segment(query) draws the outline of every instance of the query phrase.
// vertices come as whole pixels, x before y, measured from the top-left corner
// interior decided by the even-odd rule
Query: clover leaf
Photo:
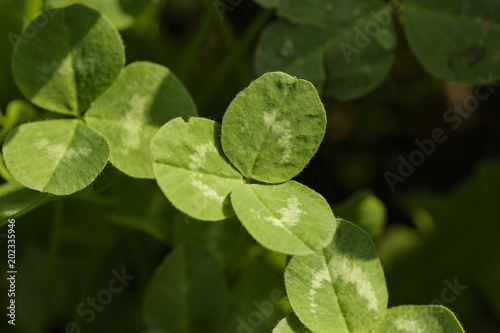
[[[262,34],[256,50],[255,67],[258,74],[273,70],[281,70],[313,82],[320,93],[341,99],[354,99],[370,92],[382,83],[390,71],[394,58],[393,50],[396,44],[396,36],[392,15],[383,1],[377,0],[351,1],[337,0],[282,0],[276,3],[278,20],[268,26]]]
[[[48,10],[43,13],[28,26],[16,43],[12,63],[13,75],[17,85],[21,91],[31,102],[40,107],[52,111],[77,116],[81,114],[90,106],[91,102],[107,89],[119,74],[125,62],[124,49],[119,33],[109,20],[98,12],[94,10],[81,5],[73,5],[65,8]],[[41,25],[37,20],[47,19],[47,24]]]
[[[151,154],[149,150],[151,139],[161,126],[175,117],[182,116],[186,118],[197,115],[196,106],[189,94],[177,77],[168,69],[160,65],[146,62],[136,62],[126,67],[111,87],[96,100],[85,115],[85,119],[89,126],[100,134],[110,143],[111,149],[110,162],[120,170],[130,176],[140,178],[154,178]]]
[[[326,200],[319,194],[298,183],[288,180],[301,171],[315,153],[324,135],[326,123],[325,111],[312,84],[302,80],[298,80],[284,73],[277,72],[266,74],[255,81],[235,98],[227,110],[221,126],[210,120],[191,117],[188,122],[178,118],[166,123],[152,139],[151,147],[157,183],[175,207],[188,215],[200,220],[211,221],[222,220],[236,214],[250,234],[265,247],[278,252],[293,254],[311,254],[327,245],[331,240],[337,222]],[[267,183],[256,183],[255,179]]]
[[[313,333],[301,323],[294,313],[290,313],[287,317],[280,321],[273,331],[273,333]]]

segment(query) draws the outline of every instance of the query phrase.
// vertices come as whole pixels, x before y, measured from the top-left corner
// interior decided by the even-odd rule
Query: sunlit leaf
[[[276,327],[273,331],[273,333],[313,333],[303,325],[299,320],[294,313],[290,313],[287,317],[280,321]]]

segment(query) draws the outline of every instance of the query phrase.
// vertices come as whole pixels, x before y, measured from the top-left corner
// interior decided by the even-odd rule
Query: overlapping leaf
[[[94,181],[105,166],[109,157],[109,145],[104,139],[79,120],[51,120],[53,121],[37,122],[21,125],[10,132],[4,144],[3,150],[6,166],[16,181],[28,188],[57,195],[66,195],[71,194],[84,188]]]
[[[323,248],[331,242],[336,225],[336,220],[327,202],[322,196],[305,186],[293,181],[277,185],[245,184],[236,187],[231,195],[231,201],[238,217],[252,236],[264,246],[272,250],[283,253],[300,255],[311,254]]]
[[[117,30],[109,20],[96,11],[81,5],[74,5],[61,9],[57,8],[44,12],[28,26],[16,43],[12,63],[12,69],[15,80],[20,90],[31,102],[45,109],[65,114],[78,115],[82,113],[90,106],[91,102],[108,88],[120,73],[125,61],[123,44]]]
[[[313,333],[303,325],[299,320],[294,313],[292,313],[279,322],[275,329],[274,328],[273,333]]]
[[[133,177],[142,178],[154,178],[151,154],[149,150],[151,139],[161,126],[176,117],[188,117],[197,115],[196,107],[190,95],[176,76],[169,70],[162,66],[145,62],[137,62],[126,67],[118,78],[109,89],[96,100],[84,117],[90,127],[100,133],[110,143],[111,151],[110,162],[121,171]]]
[[[306,165],[316,152],[324,136],[326,125],[326,113],[316,91],[311,83],[297,79],[284,73],[268,73],[255,81],[235,98],[229,107],[223,119],[222,126],[222,145],[224,152],[228,158],[240,171],[246,177],[269,183],[278,183],[286,181],[297,175]]]
[[[286,268],[285,277],[287,293],[293,309],[302,323],[314,332],[321,333],[340,332],[338,333],[366,332],[375,326],[384,316],[386,311],[388,298],[384,274],[378,258],[376,250],[368,234],[349,222],[339,220],[338,226],[331,244],[321,251],[309,256],[296,256],[292,257]]]
[[[51,200],[53,196],[28,189],[16,182],[11,182],[0,185],[0,225],[7,223],[7,219],[22,215]]]
[[[393,18],[390,10],[384,2],[377,0],[351,1],[334,0],[281,0],[278,5],[277,14],[281,19],[269,26],[263,33],[257,48],[255,62],[256,72],[261,73],[274,70],[282,70],[314,83],[317,89],[326,95],[344,99],[354,99],[368,93],[381,84],[388,74],[394,59],[393,51],[396,41]]]
[[[176,118],[163,126],[154,137],[151,143],[151,151],[154,161],[154,169],[157,181],[166,196],[176,208],[197,219],[214,221],[226,219],[234,214],[229,198],[229,193],[237,186],[243,183],[243,177],[227,160],[223,154],[220,142],[220,125],[210,120],[199,118],[191,118],[187,123],[181,118]]]

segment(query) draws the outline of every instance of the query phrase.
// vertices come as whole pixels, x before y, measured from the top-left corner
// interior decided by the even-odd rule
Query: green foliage
[[[491,0],[471,1],[463,1],[459,7],[452,1],[414,0],[416,1],[405,1],[403,7],[405,32],[413,52],[428,72],[434,76],[440,79],[468,84],[476,84],[485,83],[478,79],[480,75],[485,76],[492,74],[489,79],[495,81],[500,79],[500,74],[491,69],[500,67],[500,51],[497,37],[500,32],[500,3]],[[441,33],[433,33],[438,30]]]
[[[188,117],[197,115],[196,107],[189,94],[177,77],[166,68],[155,64],[144,62],[136,62],[126,67],[117,79],[107,91],[97,98],[85,115],[85,120],[90,127],[98,132],[110,143],[111,151],[110,161],[118,169],[130,176],[140,178],[154,178],[151,155],[149,149],[151,139],[161,126],[173,118],[179,116]]]
[[[302,170],[316,151],[324,135],[326,119],[325,111],[311,83],[296,79],[286,74],[277,72],[264,75],[255,81],[235,98],[228,109],[222,123],[222,128],[215,122],[199,118],[192,118],[187,122],[180,118],[174,119],[163,126],[152,140],[151,149],[157,182],[167,197],[175,207],[196,219],[214,221],[230,217],[235,213],[253,237],[266,247],[275,251],[291,254],[310,254],[326,246],[331,240],[335,226],[335,219],[327,203],[319,194],[295,182],[288,182],[279,185],[265,184],[254,184],[252,179],[273,183],[285,182]]]
[[[50,200],[52,196],[50,195],[27,189],[23,186],[15,182],[10,182],[0,185],[0,200],[2,203],[0,207],[0,225],[6,224],[9,218],[14,218],[34,209]]]
[[[311,332],[308,328],[304,327],[294,313],[291,313],[285,318],[281,320],[273,331],[273,333],[311,333]]]
[[[38,191],[61,195],[68,195],[86,187],[98,176],[105,166],[109,157],[109,147],[106,141],[82,122],[78,120],[52,120],[48,121],[24,124],[12,130],[6,139],[3,150],[6,165],[15,180],[27,187]]]
[[[144,316],[146,324],[151,328],[182,333],[212,332],[222,319],[227,305],[227,292],[222,272],[216,259],[210,252],[203,248],[195,245],[185,245],[178,248],[170,254],[158,268],[146,292],[144,303]]]
[[[391,14],[386,12],[386,4],[378,0],[370,0],[351,2],[340,0],[311,0],[307,1],[293,0],[280,0],[277,10],[278,21],[270,25],[263,33],[256,51],[255,66],[258,73],[279,69],[312,82],[321,93],[341,99],[353,99],[373,91],[387,76],[394,60],[393,52],[396,40]],[[372,41],[366,34],[365,27],[374,22],[380,26]],[[381,20],[388,20],[382,26],[377,22]],[[362,41],[356,43],[361,37]]]
[[[139,1],[133,0],[42,0],[45,9],[51,9],[68,6],[74,4],[81,4],[97,10],[108,17],[118,29],[122,30],[131,27],[134,23],[136,18],[140,16],[151,4],[153,0],[143,0]]]
[[[120,73],[125,61],[123,46],[120,36],[108,19],[98,12],[81,5],[74,5],[61,9],[53,9],[45,12],[29,25],[15,45],[12,67],[14,78],[20,90],[31,102],[40,107],[56,112],[77,116],[83,113],[90,105],[92,101],[106,90]],[[47,20],[47,24],[39,26],[38,20]],[[33,31],[37,32],[33,37]],[[81,22],[76,24],[71,22]]]

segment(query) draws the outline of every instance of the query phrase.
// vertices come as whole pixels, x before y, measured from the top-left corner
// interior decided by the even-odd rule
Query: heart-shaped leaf
[[[154,161],[154,170],[158,184],[171,203],[178,209],[196,219],[214,221],[226,219],[234,214],[229,198],[231,191],[237,186],[243,183],[243,177],[227,160],[223,154],[220,142],[220,125],[213,121],[201,118],[190,118],[187,123],[181,118],[176,118],[164,125],[154,137],[151,143],[151,151]]]
[[[231,201],[238,217],[245,227],[254,238],[265,247],[277,252],[300,255],[311,254],[327,246],[331,242],[336,225],[336,220],[326,200],[319,194],[305,186],[294,181],[290,181],[283,184],[275,185],[245,184],[236,187],[231,196]]]
[[[355,99],[370,92],[382,83],[388,75],[394,59],[393,50],[396,44],[396,36],[393,19],[390,8],[383,1],[377,0],[349,1],[339,0],[280,0],[277,13],[281,19],[269,26],[263,33],[257,47],[255,62],[256,72],[263,73],[273,70],[281,70],[314,83],[317,89],[323,94],[341,99]]]
[[[486,84],[485,80],[494,81],[500,79],[500,50],[498,40],[500,32],[500,2],[487,0],[454,2],[449,1],[414,0],[404,2],[403,8],[405,32],[413,52],[426,70],[434,76],[441,79],[469,84]]]
[[[380,264],[375,247],[369,235],[358,227],[340,219],[333,240],[330,245],[315,254],[307,256],[293,256],[287,266],[285,273],[285,280],[288,297],[294,311],[302,322],[315,333],[340,333],[367,332],[383,319],[386,311],[388,298],[384,273]]]
[[[152,2],[152,0],[143,0],[139,1],[135,0],[43,0],[43,5],[45,9],[51,9],[59,7],[65,7],[74,4],[80,4],[85,5],[98,11],[107,16],[119,30],[125,29],[133,25],[136,18],[144,12]]]
[[[299,320],[294,313],[289,314],[287,317],[280,321],[273,331],[273,333],[313,333],[303,325]]]
[[[192,333],[209,332],[220,323],[227,307],[227,292],[222,271],[215,257],[207,250],[197,245],[185,245],[174,250],[157,269],[146,291],[143,307],[143,317],[148,327],[152,329],[162,329],[169,332],[182,333]]]
[[[16,83],[23,94],[32,102],[38,106],[56,112],[74,115],[78,115],[84,112],[96,98],[108,88],[119,74],[124,64],[124,48],[119,33],[109,20],[93,9],[80,5],[72,6],[45,11],[28,26],[16,43],[12,60],[12,70]]]
[[[6,139],[3,149],[6,166],[16,181],[28,188],[57,195],[69,195],[84,188],[93,182],[106,165],[109,157],[109,146],[105,139],[92,130],[82,122],[77,120],[50,120],[52,121],[36,122],[22,125],[12,130]]]
[[[138,178],[154,178],[151,153],[149,149],[151,140],[160,127],[173,118],[196,116],[197,112],[195,104],[187,91],[177,77],[169,70],[162,66],[146,62],[137,62],[126,67],[112,86],[95,101],[84,117],[90,127],[98,132],[110,143],[111,151],[110,162],[121,171],[130,176]]]
[[[443,306],[429,305],[431,306],[400,306],[389,309],[383,321],[372,333],[460,333],[464,333],[463,329],[452,312]]]
[[[227,110],[222,123],[222,145],[224,152],[228,158],[240,171],[246,177],[269,183],[278,183],[286,181],[297,175],[307,164],[316,152],[324,136],[326,124],[326,114],[323,106],[313,85],[307,81],[299,80],[284,73],[275,72],[264,75],[255,81],[235,98]]]

